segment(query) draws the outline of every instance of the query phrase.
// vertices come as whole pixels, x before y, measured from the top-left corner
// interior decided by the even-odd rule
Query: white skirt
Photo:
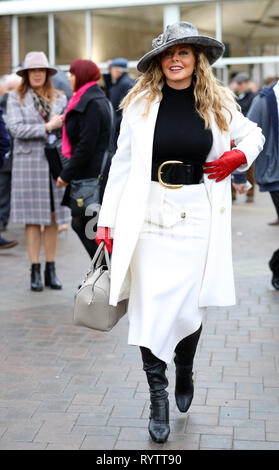
[[[128,344],[148,347],[155,356],[170,364],[176,346],[180,340],[198,330],[202,321],[203,309],[198,307],[198,302],[205,266],[208,245],[210,222],[210,205],[204,184],[186,185],[179,189],[167,189],[156,182],[152,182],[145,218],[135,250],[130,264],[131,280],[131,287],[128,311],[129,319],[129,327]]]

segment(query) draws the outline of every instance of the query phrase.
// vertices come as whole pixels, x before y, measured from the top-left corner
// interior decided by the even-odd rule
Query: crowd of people
[[[105,88],[97,84],[101,77],[101,73],[97,65],[89,60],[76,59],[70,66],[69,77],[62,71],[49,66],[47,58],[43,52],[31,52],[26,55],[24,62],[14,75],[7,77],[1,81],[1,102],[3,113],[1,132],[3,142],[2,163],[0,178],[0,229],[4,231],[9,221],[25,225],[26,244],[31,266],[31,291],[42,291],[44,286],[41,276],[40,254],[43,243],[45,259],[45,285],[54,289],[61,289],[62,285],[56,274],[55,263],[58,230],[70,223],[92,259],[97,247],[96,242],[85,235],[85,228],[90,218],[82,209],[77,215],[71,205],[70,189],[72,180],[81,180],[98,177],[106,147],[110,147],[110,157],[104,170],[102,185],[105,185],[111,158],[116,146],[116,140],[120,129],[121,113],[118,108],[121,101],[134,84],[128,74],[126,58],[119,58],[108,63],[108,70],[104,75]],[[60,141],[64,146],[64,154],[69,157],[58,178],[52,175],[45,153],[46,144]],[[1,236],[0,248],[7,249],[18,245],[16,240],[7,240]],[[110,99],[116,119],[111,119],[108,104]],[[10,143],[6,144],[6,134]]]
[[[224,45],[212,37],[200,36],[194,25],[185,21],[167,26],[164,33],[152,41],[153,49],[141,58],[137,67],[140,74],[136,84],[128,75],[128,60],[119,57],[108,62],[108,70],[102,75],[98,65],[91,60],[77,59],[71,63],[68,76],[50,65],[44,52],[29,52],[13,77],[14,83],[5,89],[5,80],[1,81],[3,117],[0,113],[1,132],[0,219],[3,231],[9,222],[24,225],[27,249],[31,268],[30,286],[32,291],[41,292],[45,286],[55,289],[63,288],[55,267],[58,229],[70,223],[91,259],[102,240],[111,254],[111,278],[110,305],[116,305],[125,286],[129,300],[129,344],[139,345],[150,391],[151,411],[149,425],[150,436],[156,442],[166,442],[170,431],[166,368],[174,352],[176,369],[175,399],[179,410],[184,413],[189,409],[193,398],[193,362],[202,327],[204,307],[235,304],[235,297],[230,242],[230,206],[237,193],[247,193],[246,202],[253,203],[255,183],[263,191],[269,191],[278,216],[274,224],[279,225],[279,173],[278,124],[279,82],[276,76],[258,88],[245,72],[234,74],[228,87],[221,86],[210,68],[224,53]],[[47,157],[46,148],[55,150],[61,169],[56,174]],[[87,214],[87,201],[92,200],[94,187],[101,189],[94,213]],[[10,241],[0,237],[0,249],[16,247],[17,240]],[[86,226],[95,216],[94,237],[88,236]],[[279,272],[273,270],[272,285],[279,290]],[[44,282],[41,273],[41,244],[45,257]]]

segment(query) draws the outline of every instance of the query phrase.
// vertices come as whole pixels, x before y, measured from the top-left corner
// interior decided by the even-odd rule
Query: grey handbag
[[[88,272],[84,280],[78,290],[75,296],[74,315],[73,321],[75,325],[84,326],[95,330],[106,331],[110,331],[127,311],[128,299],[121,300],[116,306],[109,305],[110,277],[110,261],[108,251],[104,242],[101,242],[95,254]],[[105,254],[106,265],[102,265],[102,261]]]

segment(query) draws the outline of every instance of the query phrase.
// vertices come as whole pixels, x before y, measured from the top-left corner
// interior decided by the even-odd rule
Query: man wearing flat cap
[[[129,77],[128,72],[128,60],[124,58],[117,58],[109,62],[108,71],[103,76],[108,93],[108,96],[113,106],[116,113],[115,146],[119,134],[122,117],[122,111],[118,108],[122,100],[133,86],[134,84],[133,80]]]
[[[241,110],[244,116],[246,116],[248,112],[254,98],[256,94],[251,91],[249,86],[250,78],[248,74],[243,72],[239,72],[234,78],[234,82],[236,83],[236,85],[237,103],[241,106]]]

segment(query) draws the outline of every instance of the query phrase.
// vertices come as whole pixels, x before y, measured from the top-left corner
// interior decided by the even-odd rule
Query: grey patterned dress
[[[48,137],[45,128],[45,122],[43,118],[35,108],[32,96],[30,90],[25,95],[23,104],[19,101],[18,93],[15,91],[9,95],[7,106],[7,125],[10,132],[14,139],[12,176],[11,209],[10,222],[17,223],[43,225],[51,225],[51,207],[49,166],[45,156],[44,149]],[[51,177],[54,203],[56,224],[59,225],[70,222],[70,212],[68,208],[60,206],[64,194],[65,188],[57,188],[55,180]],[[61,93],[55,92],[55,99],[53,103],[50,117],[57,114],[64,114],[66,107],[66,96]]]

